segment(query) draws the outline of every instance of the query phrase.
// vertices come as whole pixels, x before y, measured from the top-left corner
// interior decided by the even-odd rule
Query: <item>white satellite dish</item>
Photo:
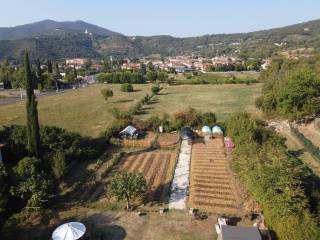
[[[81,238],[85,233],[86,232],[86,228],[84,224],[77,222],[70,222],[62,225],[55,229],[52,235],[52,240],[77,240]]]

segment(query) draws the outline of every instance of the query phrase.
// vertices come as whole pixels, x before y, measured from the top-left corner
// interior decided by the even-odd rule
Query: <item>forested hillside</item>
[[[65,28],[58,34],[54,31],[44,32],[36,34],[37,38],[26,35],[24,39],[17,39],[25,29],[19,29],[19,34],[17,33],[15,40],[4,40],[0,41],[0,58],[21,59],[21,53],[24,49],[28,48],[32,56],[36,58],[47,58],[56,59],[72,57],[100,57],[112,55],[116,55],[136,57],[147,56],[153,54],[159,54],[165,56],[187,54],[197,54],[205,56],[213,56],[217,55],[230,54],[246,58],[253,57],[264,58],[269,57],[277,52],[301,48],[309,48],[318,53],[320,49],[320,20],[316,20],[309,22],[270,30],[260,31],[249,33],[229,34],[207,35],[198,37],[178,38],[170,36],[160,36],[144,37],[142,36],[130,37],[111,32],[108,30],[95,30],[92,35],[85,34],[83,30],[87,23],[83,23],[83,26],[77,30]],[[16,29],[11,29],[9,34],[13,34]],[[11,38],[1,38],[1,28],[0,30],[0,39],[13,39]],[[46,52],[41,50],[45,48]]]

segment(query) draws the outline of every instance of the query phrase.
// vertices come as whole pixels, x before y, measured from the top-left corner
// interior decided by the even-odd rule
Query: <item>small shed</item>
[[[202,133],[205,134],[211,134],[212,132],[210,127],[208,126],[203,126],[202,129]]]
[[[218,237],[218,240],[262,240],[262,238],[258,228],[254,227],[245,227],[235,226],[225,225],[221,225],[221,229],[220,233]]]
[[[128,126],[119,133],[119,136],[122,138],[137,138],[139,137],[139,133],[137,129],[134,126],[130,125]]]

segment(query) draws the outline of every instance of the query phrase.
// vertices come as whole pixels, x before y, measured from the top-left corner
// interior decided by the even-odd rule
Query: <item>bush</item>
[[[66,162],[69,163],[74,160],[91,159],[100,154],[103,148],[103,144],[100,139],[94,139],[87,137],[83,137],[78,134],[70,132],[58,127],[53,127],[45,126],[40,128],[41,151],[44,158],[51,158],[58,152],[64,153],[66,158]],[[13,164],[27,155],[26,146],[27,142],[26,131],[26,127],[24,126],[13,125],[9,127],[4,127],[4,129],[0,131],[1,141],[5,142],[7,143],[5,151],[5,160],[11,161]]]
[[[161,88],[159,84],[155,84],[157,85],[153,85],[151,88],[152,93],[154,94],[158,94],[161,90]]]
[[[134,89],[132,85],[128,83],[124,83],[123,85],[122,83],[120,90],[123,92],[133,92],[134,90]]]
[[[172,128],[177,129],[177,130],[182,128],[183,127],[188,127],[199,128],[204,125],[208,125],[211,126],[216,124],[216,116],[214,113],[210,112],[203,113],[196,110],[192,108],[188,108],[188,109],[181,111],[175,113],[173,117],[172,125]]]
[[[103,89],[102,88],[101,93],[106,101],[111,97],[113,97],[113,91],[110,89]]]

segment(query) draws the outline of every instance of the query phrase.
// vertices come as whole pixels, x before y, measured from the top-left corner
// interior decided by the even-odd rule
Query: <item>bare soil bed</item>
[[[169,189],[171,180],[172,180],[173,169],[175,165],[176,158],[176,154],[172,151],[159,151],[132,153],[127,156],[119,167],[119,170],[125,170],[131,172],[137,172],[142,173],[145,178],[147,182],[148,190],[148,194],[147,198],[148,202],[158,202],[162,203],[167,201],[167,190]]]
[[[158,140],[159,147],[171,147],[176,145],[179,141],[179,137],[177,133],[163,133],[159,135]]]
[[[189,206],[195,208],[208,212],[220,214],[238,214],[241,212],[239,195],[236,190],[236,187],[232,173],[230,169],[229,162],[225,154],[225,150],[223,140],[220,138],[205,141],[201,138],[199,138],[194,141],[192,150],[191,171],[190,185]]]

